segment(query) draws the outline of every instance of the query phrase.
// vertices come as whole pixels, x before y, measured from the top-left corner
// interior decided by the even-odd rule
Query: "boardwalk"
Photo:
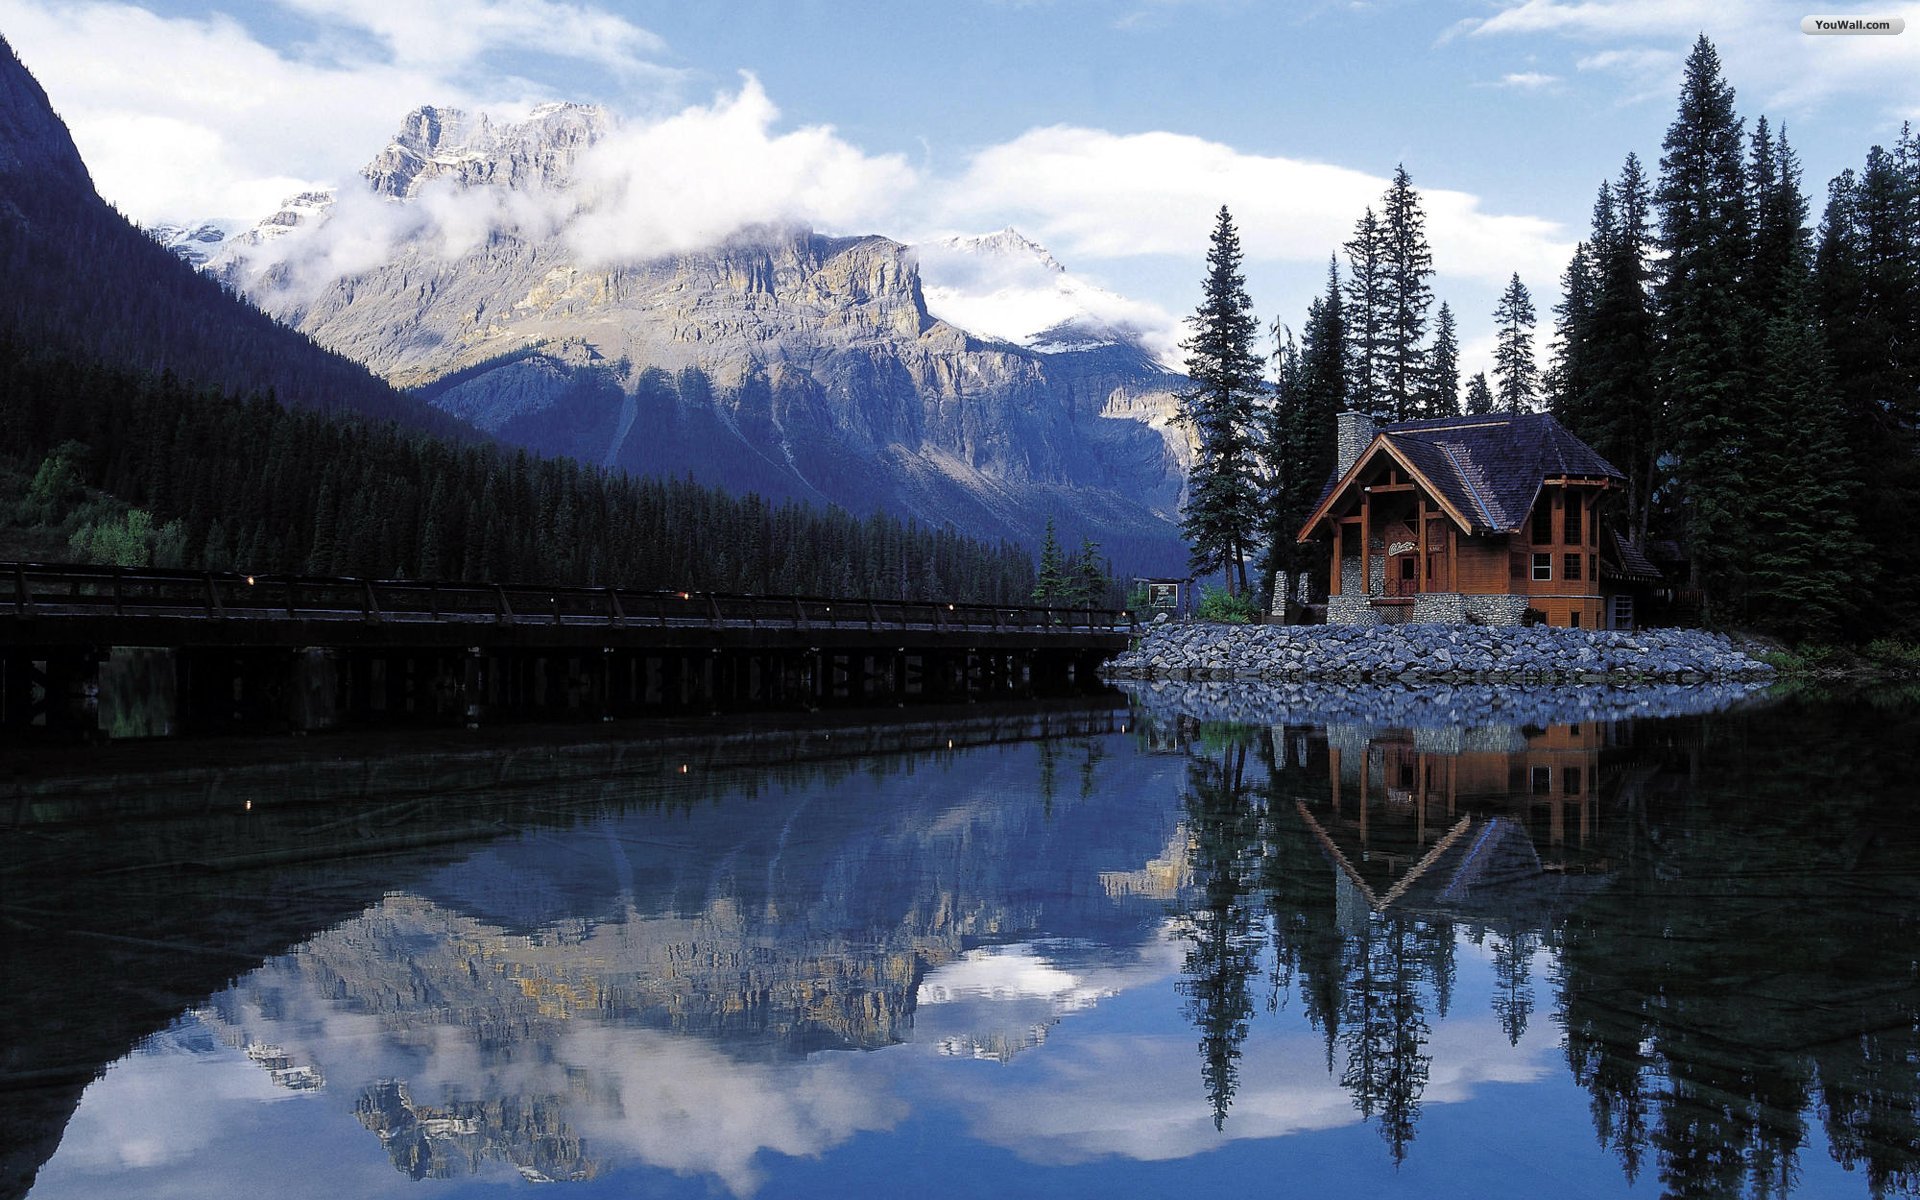
[[[313,729],[351,722],[464,721],[541,717],[616,717],[642,713],[1023,695],[1085,687],[1098,663],[1125,648],[1134,624],[1122,610],[527,585],[243,575],[51,564],[0,564],[0,730],[50,726],[86,733],[101,727],[99,696],[116,682],[116,662],[157,660],[155,689],[187,728],[242,726]]]

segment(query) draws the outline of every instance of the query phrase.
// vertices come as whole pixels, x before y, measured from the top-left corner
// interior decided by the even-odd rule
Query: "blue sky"
[[[1255,3],[1246,0],[961,0],[945,5],[834,1],[589,4],[539,0],[143,0],[0,0],[0,28],[50,91],[108,198],[145,222],[207,216],[255,220],[301,186],[348,181],[416,104],[441,103],[511,112],[547,98],[603,103],[640,128],[695,110],[711,118],[695,136],[636,144],[687,148],[665,169],[695,174],[773,154],[788,164],[742,212],[776,211],[839,233],[878,232],[906,240],[1013,225],[1046,244],[1073,272],[1158,307],[1172,324],[1194,304],[1212,212],[1232,206],[1247,242],[1250,291],[1262,316],[1298,323],[1333,250],[1400,161],[1428,195],[1440,295],[1460,311],[1470,369],[1484,364],[1497,285],[1518,270],[1545,319],[1567,251],[1583,231],[1594,188],[1633,149],[1652,165],[1673,107],[1680,62],[1698,31],[1716,40],[1744,114],[1787,122],[1813,192],[1920,111],[1920,28],[1895,37],[1806,37],[1800,9],[1761,0],[1489,0],[1479,3]],[[1920,27],[1920,4],[1874,8]]]

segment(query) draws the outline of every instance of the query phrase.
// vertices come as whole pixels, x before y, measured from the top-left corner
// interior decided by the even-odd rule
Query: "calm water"
[[[1920,1195],[1920,712],[1909,700],[1628,697],[1242,692],[1194,687],[1142,691],[1132,705],[746,737],[496,747],[313,742],[281,761],[196,764],[180,749],[20,768],[2,842],[0,1196],[466,1197],[554,1182],[570,1196],[1725,1196]],[[1627,711],[1723,710],[1604,720]]]

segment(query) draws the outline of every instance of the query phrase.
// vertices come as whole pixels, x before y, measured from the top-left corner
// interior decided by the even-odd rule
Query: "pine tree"
[[[1399,166],[1384,198],[1379,229],[1382,246],[1382,288],[1385,317],[1380,357],[1387,406],[1397,420],[1431,414],[1422,412],[1426,386],[1426,355],[1421,344],[1425,338],[1428,310],[1434,297],[1427,281],[1433,274],[1431,251],[1425,233],[1425,217],[1403,164]]]
[[[1291,332],[1277,325],[1276,383],[1263,450],[1267,488],[1265,504],[1268,553],[1263,568],[1270,590],[1276,577],[1305,569],[1323,576],[1328,564],[1324,555],[1302,552],[1296,541],[1300,527],[1331,476],[1335,462],[1337,414],[1347,405],[1344,307],[1337,263],[1330,259],[1325,293],[1311,302],[1300,342],[1295,348]],[[1316,586],[1324,591],[1324,578]]]
[[[1598,279],[1592,242],[1578,243],[1561,280],[1562,298],[1554,310],[1556,316],[1552,358],[1544,380],[1548,410],[1563,424],[1575,431],[1592,426],[1585,407],[1591,400],[1594,360],[1591,343]]]
[[[1660,433],[1658,397],[1654,372],[1654,327],[1649,293],[1651,241],[1649,186],[1636,155],[1629,154],[1605,206],[1596,205],[1593,240],[1595,279],[1584,347],[1587,394],[1571,406],[1569,427],[1626,474],[1627,525],[1643,541],[1648,533]]]
[[[1353,238],[1345,244],[1349,267],[1345,304],[1348,400],[1350,407],[1383,421],[1395,420],[1399,415],[1388,393],[1385,375],[1385,345],[1388,331],[1389,297],[1386,262],[1387,249],[1384,231],[1371,206],[1357,224]]]
[[[1861,172],[1845,171],[1830,185],[1816,263],[1816,305],[1854,460],[1873,486],[1860,494],[1856,507],[1859,525],[1871,542],[1871,557],[1887,579],[1920,578],[1920,546],[1907,534],[1908,516],[1920,503],[1920,139],[1906,126],[1893,151],[1873,146]],[[1920,594],[1909,588],[1880,588],[1869,592],[1872,623],[1885,627],[1911,628],[1920,621]]]
[[[1531,411],[1538,400],[1538,373],[1534,362],[1532,334],[1536,318],[1530,294],[1516,273],[1502,294],[1493,316],[1498,327],[1494,371],[1498,383],[1497,400],[1501,410],[1515,413]]]
[[[1429,418],[1451,417],[1459,414],[1459,348],[1456,322],[1449,305],[1442,301],[1436,319],[1434,341],[1426,356],[1425,370],[1417,416]]]
[[[1742,129],[1714,47],[1703,34],[1687,59],[1678,112],[1665,136],[1655,199],[1660,215],[1661,272],[1656,291],[1658,382],[1664,394],[1665,442],[1674,465],[1672,482],[1681,506],[1694,580],[1705,619],[1718,619],[1718,605],[1733,603],[1743,587],[1740,575],[1750,557],[1745,510],[1755,481],[1747,478],[1744,444],[1751,427],[1749,371],[1756,327],[1741,284],[1749,247]]]
[[[1464,409],[1468,415],[1480,415],[1492,412],[1494,407],[1494,397],[1484,372],[1477,372],[1470,378],[1466,391]]]
[[[1048,516],[1036,577],[1036,584],[1031,596],[1033,602],[1045,604],[1057,602],[1065,596],[1068,583],[1068,571],[1064,554],[1058,542],[1054,517]]]
[[[1264,388],[1260,361],[1252,349],[1258,326],[1243,282],[1240,241],[1228,209],[1220,208],[1211,240],[1202,302],[1188,321],[1192,333],[1184,342],[1186,372],[1194,385],[1181,393],[1179,419],[1193,429],[1198,444],[1181,528],[1191,544],[1191,564],[1199,572],[1227,569],[1229,592],[1248,590],[1246,561],[1261,519],[1253,439],[1259,399]]]
[[[1083,536],[1081,547],[1068,566],[1067,577],[1066,602],[1076,607],[1104,606],[1111,598],[1113,587],[1110,570],[1099,554],[1099,544]]]

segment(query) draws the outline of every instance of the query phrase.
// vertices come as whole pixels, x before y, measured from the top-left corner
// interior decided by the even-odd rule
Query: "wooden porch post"
[[[1370,559],[1371,555],[1371,531],[1370,510],[1371,496],[1370,489],[1365,489],[1363,493],[1360,530],[1361,550],[1360,563],[1361,567],[1360,578],[1362,595],[1370,594],[1371,589]]]
[[[1343,522],[1336,515],[1333,519],[1333,556],[1329,584],[1329,596],[1337,596],[1342,594],[1341,562],[1343,555]]]
[[[1417,537],[1418,563],[1415,573],[1415,593],[1425,593],[1428,589],[1429,554],[1428,541],[1428,511],[1425,496],[1423,492],[1418,496],[1417,509],[1418,530]]]

